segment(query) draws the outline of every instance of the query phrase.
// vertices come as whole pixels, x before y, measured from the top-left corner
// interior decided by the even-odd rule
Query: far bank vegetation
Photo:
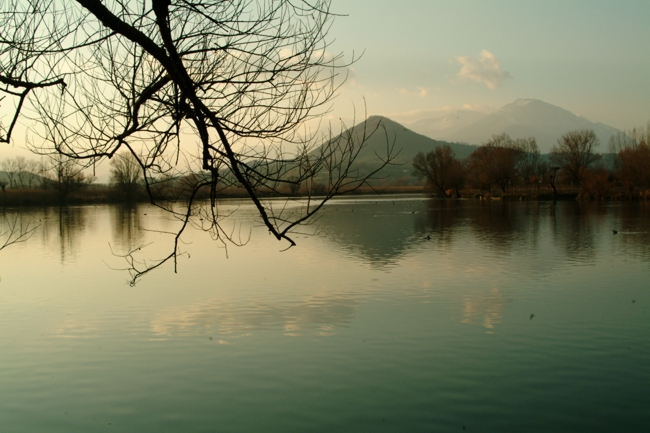
[[[637,129],[612,136],[608,144],[609,153],[604,154],[597,153],[600,143],[594,132],[590,130],[573,131],[563,135],[548,155],[541,155],[534,138],[512,139],[507,134],[495,135],[463,160],[457,159],[449,146],[441,146],[426,154],[418,153],[413,160],[413,175],[424,180],[426,192],[439,197],[457,197],[539,199],[575,198],[579,200],[650,199],[650,124],[644,129]]]
[[[605,154],[598,153],[602,145],[592,130],[572,131],[562,136],[549,154],[541,155],[535,138],[513,139],[506,134],[496,135],[478,147],[467,158],[459,159],[448,145],[439,146],[427,153],[419,152],[412,160],[412,175],[420,180],[420,186],[404,186],[387,178],[379,188],[373,187],[361,188],[361,192],[423,192],[440,198],[553,199],[605,200],[638,199],[645,200],[650,198],[650,122],[646,128],[635,129],[611,137]],[[42,157],[39,161],[20,156],[0,160],[0,206],[130,202],[147,201],[153,196],[180,199],[188,197],[195,186],[204,181],[198,173],[174,177],[169,175],[148,183],[143,182],[141,162],[129,152],[115,154],[110,161],[109,184],[97,184],[94,177],[75,160],[59,155]],[[308,183],[288,172],[287,181],[281,189],[267,191],[267,196],[318,196],[325,187],[314,180]],[[226,172],[222,174],[221,187],[217,189],[218,197],[239,197],[243,192]],[[211,198],[207,188],[203,194],[198,194],[196,198]]]

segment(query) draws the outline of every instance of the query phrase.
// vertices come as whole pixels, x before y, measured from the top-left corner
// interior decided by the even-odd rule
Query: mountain
[[[435,140],[417,133],[390,119],[382,116],[371,116],[364,122],[358,124],[343,134],[350,133],[358,142],[364,134],[364,127],[367,135],[375,131],[366,141],[365,145],[355,161],[355,167],[359,169],[361,173],[369,171],[380,164],[377,155],[385,157],[387,141],[394,144],[393,154],[396,155],[392,165],[386,166],[378,176],[389,177],[393,180],[406,176],[411,177],[413,157],[419,152],[427,153],[439,146],[449,145],[459,159],[465,158],[475,150],[476,146]]]
[[[611,136],[622,131],[600,123],[592,122],[576,115],[567,110],[536,99],[517,99],[516,101],[506,105],[490,114],[482,116],[477,120],[459,128],[461,116],[456,126],[451,121],[448,128],[438,128],[446,123],[438,119],[433,122],[418,121],[414,128],[432,138],[475,144],[480,144],[490,139],[492,135],[505,133],[514,138],[535,137],[541,153],[549,153],[560,137],[568,132],[583,129],[593,129],[600,140],[601,145],[598,151],[605,152]]]

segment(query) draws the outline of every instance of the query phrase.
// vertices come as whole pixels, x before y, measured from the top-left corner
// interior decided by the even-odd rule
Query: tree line
[[[520,188],[533,189],[539,197],[543,187],[556,197],[560,185],[578,194],[578,198],[587,200],[614,197],[646,197],[650,188],[650,122],[647,127],[612,136],[609,142],[609,150],[613,158],[612,167],[606,167],[602,162],[602,155],[595,151],[601,145],[593,130],[580,130],[568,132],[561,137],[546,158],[541,155],[535,138],[513,139],[506,134],[495,135],[463,160],[459,160],[449,146],[440,146],[428,153],[418,153],[413,160],[414,176],[425,180],[427,187],[435,194],[442,197],[461,197],[461,191],[479,190],[481,194],[502,195]]]
[[[95,180],[95,176],[87,174],[84,170],[86,168],[75,159],[59,154],[43,156],[40,160],[30,159],[20,156],[6,158],[0,162],[0,171],[4,172],[4,177],[0,177],[0,188],[4,194],[8,188],[25,192],[29,190],[43,190],[54,191],[60,203],[65,203],[70,196],[89,187]],[[126,152],[122,152],[115,155],[110,161],[109,187],[113,190],[115,198],[121,201],[127,201],[134,198],[141,191],[143,184],[141,170],[136,158]]]

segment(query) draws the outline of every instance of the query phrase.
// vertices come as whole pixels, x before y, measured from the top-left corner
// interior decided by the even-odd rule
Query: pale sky
[[[353,103],[359,108],[365,98],[369,114],[381,114],[399,120],[409,119],[403,113],[415,110],[435,110],[447,107],[500,107],[519,98],[534,98],[559,106],[593,121],[624,129],[645,126],[650,117],[650,0],[594,1],[575,0],[511,1],[473,0],[458,1],[414,0],[390,1],[362,0],[332,0],[332,11],[348,15],[337,18],[329,34],[335,39],[331,51],[343,51],[347,54],[364,52],[362,58],[352,66],[352,75],[335,106],[335,114],[347,117]]]
[[[498,108],[519,98],[535,98],[561,107],[590,120],[626,130],[645,126],[650,116],[650,0],[541,0],[537,1],[455,0],[413,0],[391,1],[365,0],[332,0],[332,11],[340,14],[330,30],[331,52],[344,52],[348,58],[354,53],[364,55],[350,68],[350,77],[333,106],[332,117],[352,118],[352,109],[356,108],[356,121],[362,121],[365,101],[368,115],[381,114],[401,122],[442,114],[437,110],[467,107],[485,110]],[[20,149],[24,141],[22,131],[17,133],[13,145],[2,145],[0,157],[29,153]]]

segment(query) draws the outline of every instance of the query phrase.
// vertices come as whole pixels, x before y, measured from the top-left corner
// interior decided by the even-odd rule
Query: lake
[[[222,211],[233,210],[231,233],[247,245],[225,247],[200,231],[191,230],[184,236],[177,274],[169,264],[143,277],[134,288],[127,284],[126,262],[116,255],[145,244],[138,257],[150,263],[170,252],[171,242],[161,231],[172,231],[177,224],[153,206],[95,206],[20,210],[19,218],[41,225],[29,241],[0,250],[0,431],[5,432],[456,432],[650,432],[650,207],[648,203],[509,202],[368,196],[335,200],[327,205],[319,221],[295,236],[297,246],[287,250],[260,226],[251,207],[243,201],[223,201]]]

